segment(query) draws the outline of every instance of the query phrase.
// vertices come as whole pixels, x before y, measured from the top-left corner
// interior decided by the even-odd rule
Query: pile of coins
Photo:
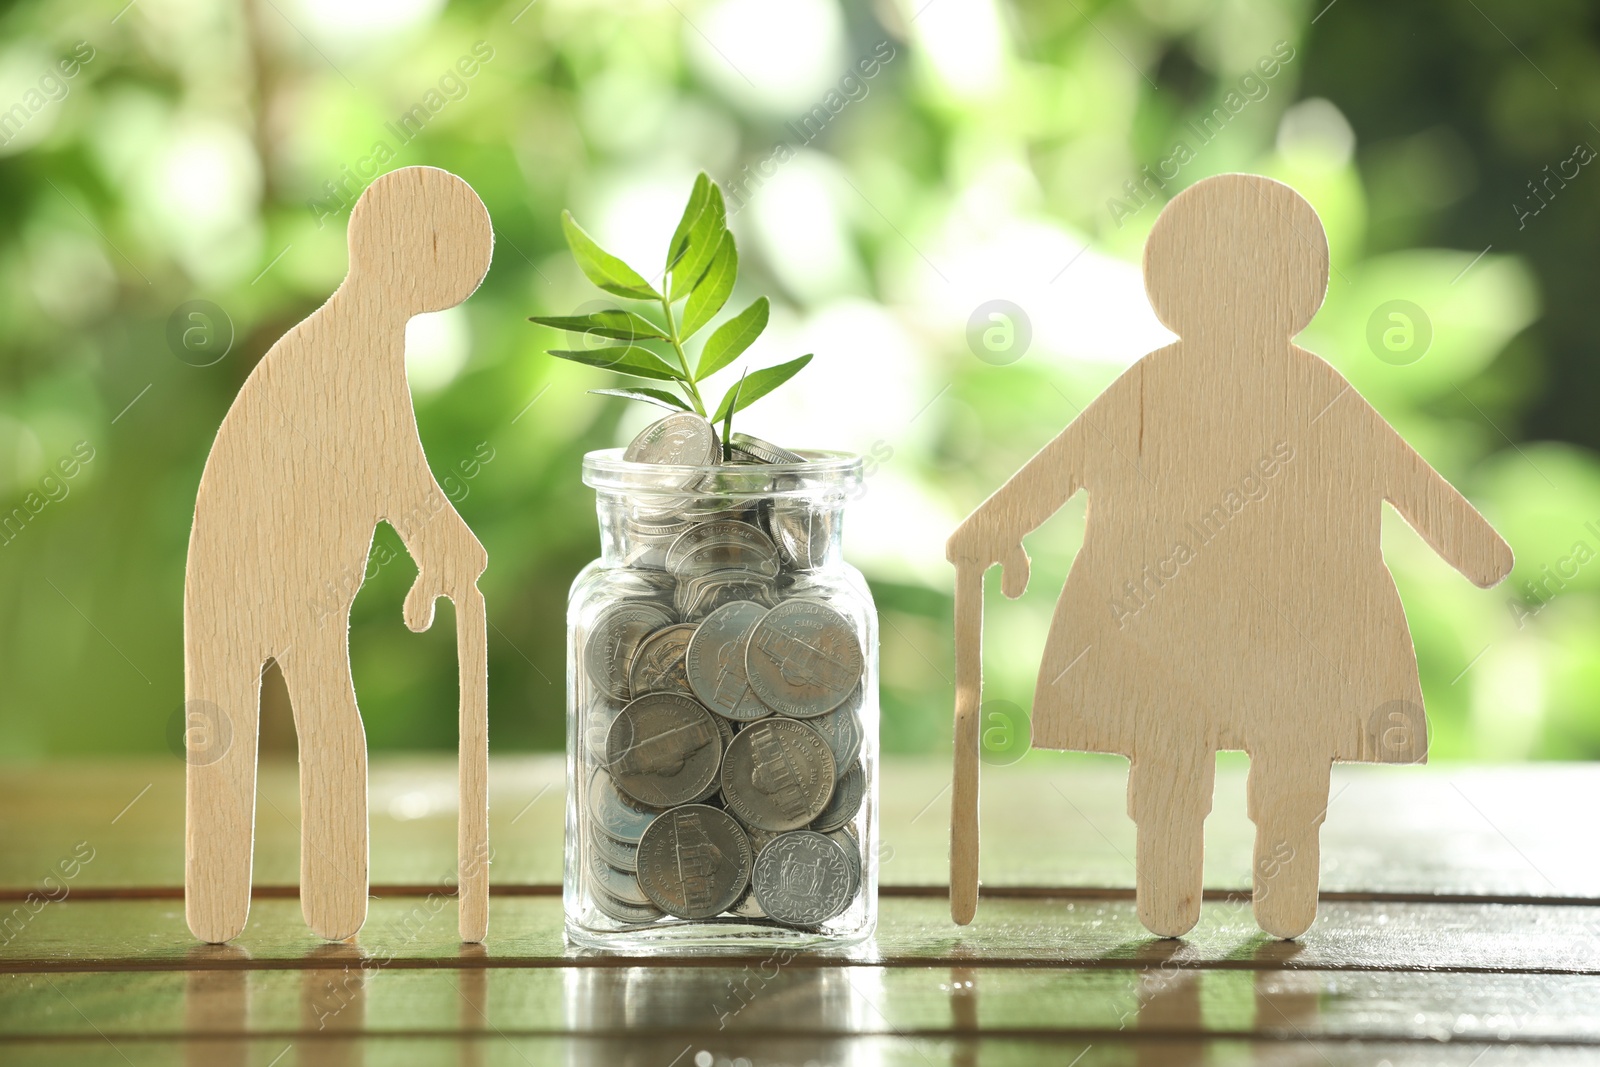
[[[629,591],[604,601],[577,635],[575,685],[583,719],[586,781],[579,823],[581,882],[596,909],[621,924],[647,924],[667,916],[696,921],[719,917],[815,928],[847,911],[863,889],[863,847],[856,825],[869,784],[862,760],[865,653],[856,622],[827,602],[828,588],[806,574],[821,561],[833,537],[830,512],[802,499],[719,495],[706,467],[805,463],[804,457],[744,434],[730,437],[728,459],[709,422],[685,412],[647,427],[624,452],[625,461],[699,469],[661,498],[671,506],[631,508],[623,524],[622,551]]]

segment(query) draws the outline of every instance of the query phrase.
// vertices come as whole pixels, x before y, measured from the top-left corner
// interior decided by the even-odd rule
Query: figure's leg
[[[1129,778],[1129,813],[1136,825],[1137,851],[1136,867],[1137,909],[1141,922],[1151,931],[1163,937],[1178,937],[1193,928],[1199,917],[1203,876],[1203,822],[1212,805],[1216,755],[1208,750],[1195,751],[1152,744],[1142,746],[1131,764]]]
[[[1306,931],[1316,917],[1319,871],[1319,834],[1329,801],[1331,762],[1330,758],[1286,757],[1281,752],[1252,752],[1247,791],[1249,816],[1257,827],[1254,854],[1254,911],[1259,927],[1274,936],[1291,940]]]
[[[218,943],[232,939],[245,927],[250,904],[261,669],[264,661],[249,650],[248,643],[213,616],[190,609],[185,616],[185,679],[184,736],[186,765],[186,830],[185,913],[191,932],[203,941]]]
[[[303,916],[318,935],[333,941],[354,936],[366,919],[368,886],[367,751],[349,666],[347,616],[342,614],[298,640],[282,664],[291,699],[298,741],[301,807],[301,896]]]

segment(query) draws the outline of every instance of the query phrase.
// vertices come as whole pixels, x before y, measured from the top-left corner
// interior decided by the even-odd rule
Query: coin
[[[625,462],[689,466],[702,466],[716,462],[718,452],[715,431],[707,420],[693,413],[683,412],[671,414],[651,424],[639,433],[624,451],[623,458]]]
[[[683,618],[692,621],[702,620],[716,609],[726,604],[741,600],[749,601],[770,609],[776,602],[773,579],[756,573],[738,570],[716,571],[686,579],[679,584],[674,600],[675,607]]]
[[[630,904],[608,896],[605,892],[595,891],[591,897],[596,907],[605,914],[619,922],[627,924],[647,924],[663,917],[663,913],[652,904],[638,905]]]
[[[642,642],[633,657],[629,673],[629,689],[633,695],[643,695],[656,692],[675,692],[693,697],[684,669],[684,654],[696,627],[691,624],[676,624],[654,632]]]
[[[744,918],[755,919],[767,918],[766,914],[755,897],[752,886],[747,886],[740,898],[727,909],[730,914]]]
[[[625,601],[615,603],[598,616],[584,644],[584,666],[592,682],[610,697],[626,701],[630,696],[628,680],[632,659],[641,642],[650,634],[673,621],[663,608],[649,602]]]
[[[773,919],[794,925],[813,926],[825,922],[845,909],[851,900],[852,869],[845,851],[838,843],[812,830],[781,834],[764,849],[754,866],[752,882],[759,905]]]
[[[855,762],[846,772],[839,776],[827,806],[810,824],[810,829],[825,833],[838,829],[853,820],[860,808],[866,791],[866,779],[864,769],[860,762]]]
[[[745,570],[775,578],[779,571],[778,552],[771,539],[755,525],[739,521],[720,520],[700,523],[678,536],[666,551],[666,569],[681,579],[722,570]]]
[[[847,767],[855,760],[860,751],[863,739],[863,726],[856,711],[861,705],[859,684],[854,694],[834,710],[806,721],[807,725],[817,731],[827,742],[835,757],[836,767]]]
[[[838,527],[838,511],[820,508],[809,501],[778,498],[773,501],[773,506],[768,518],[769,528],[783,564],[795,570],[808,570],[822,565],[835,545]]]
[[[733,817],[718,809],[697,803],[673,808],[652,824],[640,844],[639,885],[653,903],[667,913],[685,919],[707,919],[728,909],[744,891],[750,879],[753,859],[749,842]]]
[[[588,795],[591,818],[605,833],[621,842],[637,843],[646,827],[659,815],[659,811],[637,803],[622,793],[606,770],[598,768],[590,778]]]
[[[607,864],[596,851],[590,850],[589,872],[597,891],[622,902],[638,906],[648,905],[652,902],[641,890],[636,876],[632,873],[620,871]]]
[[[711,715],[718,731],[720,739],[720,752],[725,756],[726,750],[734,735],[733,728],[727,719],[719,715]],[[720,775],[692,802],[697,803],[711,803],[721,790]]]
[[[637,801],[657,808],[693,801],[716,779],[721,758],[720,738],[711,714],[692,698],[674,693],[653,693],[629,702],[613,723],[607,739],[607,762],[617,787]]]
[[[719,608],[706,617],[689,642],[685,659],[687,678],[692,689],[705,705],[719,714],[738,721],[748,721],[769,715],[771,710],[751,693],[745,675],[745,645],[750,633],[768,609],[749,601],[735,601]]]
[[[792,830],[807,825],[822,812],[832,794],[836,776],[834,759],[824,739],[806,725],[793,719],[769,718],[745,726],[734,738],[722,763],[722,793],[729,810],[747,825],[774,831]]]
[[[845,827],[825,833],[826,837],[840,845],[851,864],[853,876],[852,888],[849,895],[853,899],[860,888],[863,862],[860,842],[850,827]]]
[[[778,604],[757,624],[747,645],[746,662],[749,684],[759,699],[781,715],[805,718],[823,714],[843,703],[862,676],[864,663],[863,651],[848,619],[824,603],[803,599],[792,599]]]
[[[618,870],[631,873],[637,870],[637,842],[631,843],[619,841],[607,834],[597,826],[591,825],[588,837],[595,852],[606,864]]]
[[[729,448],[737,456],[743,456],[760,463],[769,464],[783,464],[802,463],[806,461],[804,456],[745,433],[733,433],[728,440]]]

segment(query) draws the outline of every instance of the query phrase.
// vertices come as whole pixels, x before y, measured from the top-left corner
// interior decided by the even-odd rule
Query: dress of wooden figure
[[[438,486],[422,449],[405,371],[405,327],[412,315],[456,307],[476,289],[490,265],[493,235],[488,213],[470,185],[438,168],[408,167],[381,176],[365,191],[350,214],[348,276],[324,305],[280,339],[253,369],[220,427],[200,483],[189,549],[185,590],[187,765],[186,915],[192,933],[208,942],[225,942],[243,930],[250,902],[260,678],[266,660],[277,660],[290,691],[298,738],[301,806],[301,901],[306,922],[322,937],[341,940],[356,933],[365,921],[368,890],[367,755],[348,656],[349,610],[364,576],[376,522],[391,522],[420,570],[402,612],[413,632],[429,628],[438,596],[456,604],[460,679],[460,934],[465,941],[482,941],[487,927],[487,828],[486,621],[478,581],[487,554]]]
[[[1202,902],[1202,823],[1211,806],[1216,750],[1249,752],[1248,811],[1256,826],[1253,908],[1263,930],[1292,938],[1309,928],[1317,908],[1319,828],[1328,804],[1331,761],[1421,762],[1428,743],[1415,652],[1380,543],[1381,504],[1386,499],[1444,560],[1481,588],[1497,584],[1513,566],[1510,548],[1481,516],[1325,360],[1292,344],[1323,301],[1330,267],[1325,234],[1310,204],[1281,182],[1228,174],[1199,183],[1172,199],[1153,227],[1143,260],[1147,291],[1157,315],[1181,340],[1141,358],[955,531],[947,550],[956,567],[957,716],[952,851],[952,914],[969,922],[977,905],[977,765],[983,571],[1001,563],[1005,594],[1021,596],[1030,572],[1022,541],[1082,488],[1090,495],[1084,539],[1056,609],[1038,677],[1033,714],[1034,746],[1121,754],[1131,759],[1128,810],[1137,827],[1137,908],[1141,921],[1157,935],[1178,936],[1193,928]]]

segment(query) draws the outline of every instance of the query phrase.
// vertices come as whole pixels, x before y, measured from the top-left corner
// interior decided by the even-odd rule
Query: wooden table
[[[1423,1064],[1590,1063],[1600,1060],[1600,860],[1594,847],[1600,767],[1338,767],[1323,842],[1322,906],[1316,926],[1297,943],[1273,942],[1254,928],[1246,895],[1251,850],[1240,763],[1224,763],[1208,828],[1207,899],[1199,926],[1186,940],[1151,939],[1134,918],[1124,764],[1038,752],[1014,767],[985,770],[985,895],[972,927],[952,926],[945,894],[949,771],[945,760],[893,760],[883,770],[882,916],[876,940],[852,950],[775,962],[768,951],[743,956],[619,958],[567,949],[561,935],[562,766],[557,758],[497,758],[492,772],[494,889],[490,942],[474,947],[456,942],[454,901],[440,894],[454,874],[454,773],[450,760],[375,760],[372,782],[374,904],[355,943],[322,944],[303,927],[295,897],[297,802],[293,767],[264,767],[258,806],[256,894],[246,934],[226,948],[195,945],[182,919],[182,766],[177,760],[12,768],[0,775],[0,989],[0,1062],[8,1064],[633,1064],[642,1065],[1166,1063]]]

